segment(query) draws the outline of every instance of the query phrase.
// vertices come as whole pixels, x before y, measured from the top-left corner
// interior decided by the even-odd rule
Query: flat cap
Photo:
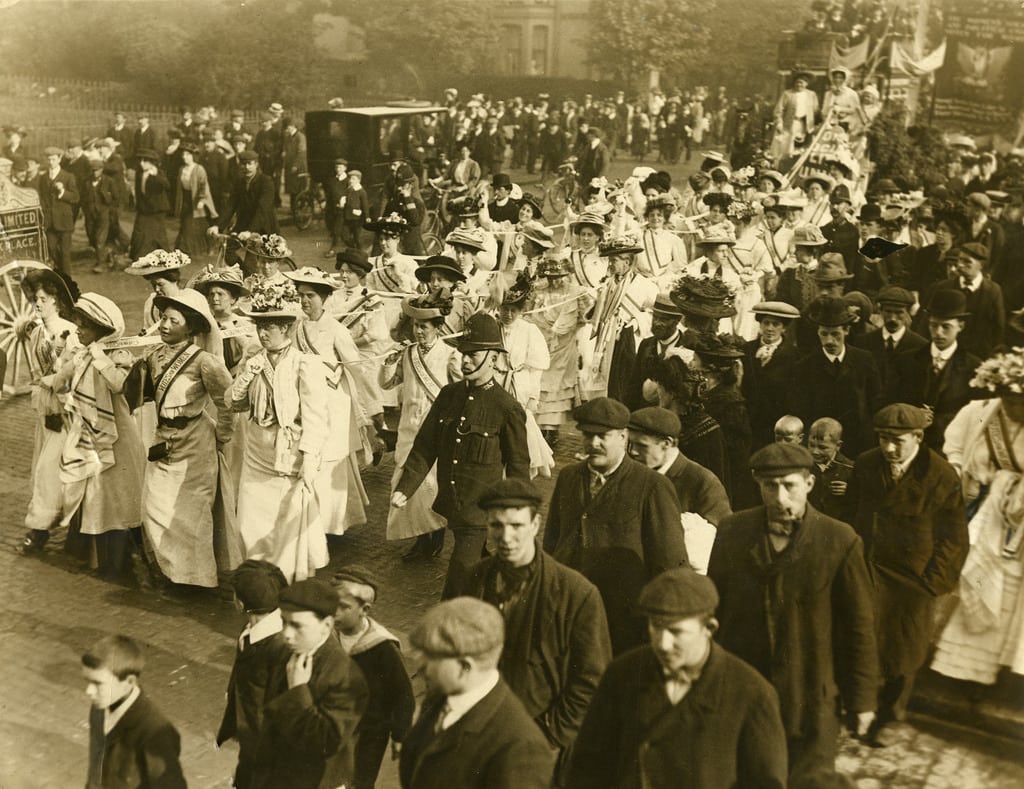
[[[426,612],[410,635],[410,640],[413,646],[432,657],[461,657],[482,655],[501,647],[504,643],[505,631],[504,620],[497,608],[476,598],[466,597],[457,597],[434,606]]]
[[[876,297],[876,302],[881,306],[889,304],[910,308],[914,303],[914,297],[911,292],[903,288],[895,286],[886,286],[879,291]]]
[[[764,447],[753,454],[750,459],[750,467],[755,474],[769,476],[782,476],[796,471],[813,469],[814,461],[810,451],[801,445],[784,442],[775,442]]]
[[[63,152],[61,149],[54,146],[49,146],[43,149],[44,156],[51,156],[55,155],[59,156],[63,156]]]
[[[982,192],[973,192],[966,197],[967,202],[974,205],[987,210],[991,207],[991,198],[986,194]]]
[[[990,251],[986,246],[978,242],[970,242],[959,247],[959,250],[972,258],[982,261],[987,261],[989,257]]]
[[[777,301],[770,301],[757,303],[752,309],[756,319],[763,317],[773,317],[785,320],[794,320],[800,317],[800,313],[797,308],[785,302]]]
[[[678,620],[715,612],[719,602],[719,596],[715,585],[712,580],[688,567],[677,567],[663,572],[645,585],[639,594],[637,606],[640,612],[649,617],[671,617]]]
[[[876,431],[899,433],[925,429],[930,424],[926,412],[922,409],[906,403],[895,403],[878,410],[873,419],[873,426]]]
[[[576,408],[574,415],[579,431],[590,433],[604,433],[610,430],[623,429],[627,427],[630,420],[630,413],[628,408],[619,401],[606,397],[601,397],[589,401]]]
[[[330,583],[315,578],[311,578],[297,582],[283,591],[280,596],[280,608],[296,611],[311,611],[323,617],[328,616],[333,616],[338,608],[339,600],[337,593]]]
[[[380,583],[376,574],[371,570],[361,565],[349,565],[339,569],[332,577],[332,583],[335,587],[342,582],[350,582],[367,586],[373,589],[375,595],[377,594]]]
[[[668,437],[677,439],[681,430],[681,421],[675,413],[662,407],[646,407],[635,411],[630,416],[628,428],[648,435],[659,437]]]
[[[263,560],[250,559],[243,562],[234,572],[232,578],[232,586],[236,596],[247,612],[268,612],[278,608],[281,591],[287,587],[287,581],[281,569],[270,562]]]
[[[499,481],[485,490],[478,500],[478,507],[483,510],[501,508],[512,508],[532,506],[539,507],[543,498],[531,481],[515,478],[510,478]]]
[[[253,161],[257,161],[259,157],[254,151],[249,150],[245,150],[238,153],[237,156],[238,161],[243,162]]]

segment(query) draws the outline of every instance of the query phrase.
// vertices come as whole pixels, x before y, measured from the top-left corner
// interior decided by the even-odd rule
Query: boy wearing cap
[[[504,642],[504,623],[501,613],[491,605],[471,597],[460,597],[440,603],[427,611],[409,638],[421,656],[421,671],[428,690],[418,718],[403,744],[399,772],[402,789],[539,789],[550,786],[554,756],[546,739],[497,670]]]
[[[334,619],[339,603],[338,595],[328,582],[312,578],[297,582],[283,591],[279,599],[283,622],[282,635],[291,655],[272,666],[267,686],[263,719],[254,766],[254,785],[266,789],[316,789],[351,783],[354,772],[355,729],[366,708],[368,697],[367,684],[360,669],[344,651],[334,633]]]
[[[972,317],[958,338],[958,342],[970,352],[982,359],[988,358],[996,347],[1002,342],[1006,319],[1005,306],[1001,287],[988,276],[989,250],[980,243],[970,242],[959,247],[956,277],[938,282],[936,290],[950,289],[963,291],[966,300],[965,309]]]
[[[566,759],[590,699],[612,654],[606,617],[598,590],[582,575],[562,565],[541,550],[537,537],[539,531],[541,496],[531,482],[510,478],[497,483],[483,493],[478,503],[488,519],[488,537],[495,548],[495,554],[476,565],[454,595],[469,595],[495,606],[504,616],[506,632],[505,645],[498,669],[560,756],[555,785],[562,785]]]
[[[356,730],[358,736],[355,753],[354,789],[373,789],[389,740],[394,742],[396,752],[411,726],[415,703],[412,687],[402,659],[400,640],[368,614],[376,600],[378,585],[376,578],[369,570],[355,565],[342,568],[333,576],[332,583],[338,595],[339,603],[335,619],[335,626],[342,646],[360,668],[367,682],[369,697],[365,712]]]
[[[786,739],[777,696],[771,685],[750,666],[712,641],[719,624],[714,615],[719,600],[714,582],[687,568],[674,568],[651,580],[643,589],[637,603],[647,619],[648,643],[619,656],[608,668],[586,714],[573,756],[569,785],[578,789],[637,786],[653,789],[707,789],[711,787],[781,788],[787,785]]]
[[[278,607],[280,593],[288,584],[278,566],[262,560],[246,560],[233,572],[232,583],[236,605],[245,612],[248,622],[239,637],[227,691],[227,703],[216,739],[217,747],[234,738],[239,743],[239,760],[234,777],[234,786],[238,789],[247,789],[254,786],[254,761],[264,713],[264,700],[271,671],[278,664],[287,660],[289,651],[283,639],[281,611]]]
[[[551,500],[544,536],[544,550],[561,563],[584,574],[600,591],[605,605],[615,655],[644,641],[642,623],[635,615],[633,604],[643,584],[664,570],[688,563],[683,529],[674,527],[680,522],[680,507],[672,483],[664,476],[627,456],[629,411],[623,404],[610,398],[597,398],[580,406],[574,413],[587,459],[560,470]]]
[[[98,274],[102,273],[113,267],[107,242],[116,219],[117,198],[115,185],[112,178],[103,172],[103,162],[99,160],[91,160],[89,177],[83,181],[81,193],[81,206],[88,239],[96,254],[96,264],[91,272]]]
[[[710,561],[708,575],[715,583],[720,594],[718,643],[756,668],[778,691],[787,740],[791,782],[820,768],[833,771],[840,725],[839,706],[857,717],[857,733],[865,734],[874,716],[878,672],[871,584],[860,538],[852,528],[817,511],[807,500],[814,483],[812,454],[800,445],[776,443],[759,450],[749,460],[764,505],[731,515],[720,526]]]
[[[958,473],[940,454],[922,443],[929,420],[924,410],[901,402],[882,408],[873,419],[879,445],[856,459],[847,495],[848,520],[864,541],[865,553],[873,579],[881,683],[878,695],[878,715],[869,735],[880,745],[879,733],[887,723],[903,719],[916,674],[927,656],[935,619],[935,599],[956,589],[969,546],[969,541],[962,488]]]

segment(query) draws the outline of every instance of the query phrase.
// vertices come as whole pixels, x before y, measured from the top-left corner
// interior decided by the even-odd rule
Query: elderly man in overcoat
[[[936,452],[922,443],[929,420],[922,409],[900,402],[881,409],[873,420],[879,445],[857,458],[847,493],[848,519],[864,541],[867,561],[873,580],[881,680],[876,721],[869,735],[879,744],[885,743],[880,734],[886,724],[903,718],[916,674],[926,658],[934,625],[935,599],[955,589],[970,545],[960,479],[952,466]]]
[[[610,398],[597,398],[582,405],[574,413],[588,459],[561,470],[552,496],[544,536],[544,547],[556,560],[582,573],[599,588],[608,618],[614,654],[644,642],[643,620],[635,613],[634,604],[643,585],[664,570],[688,563],[678,499],[672,484],[666,477],[627,456],[629,410],[621,403]]]
[[[862,542],[852,528],[815,510],[806,500],[814,483],[812,455],[798,444],[772,443],[755,453],[750,461],[764,504],[729,516],[719,527],[707,571],[720,593],[718,643],[756,668],[778,691],[788,746],[791,782],[820,769],[834,769],[841,707],[856,718],[857,733],[865,735],[874,718],[878,674],[870,579],[864,559]]]
[[[506,624],[505,645],[499,665],[502,676],[522,702],[560,756],[556,769],[555,786],[563,786],[563,768],[592,696],[612,654],[606,615],[598,590],[583,576],[557,562],[541,550],[537,540],[540,522],[541,495],[528,480],[510,479],[497,482],[481,496],[478,505],[487,517],[489,537],[497,552],[474,567],[454,594],[479,598],[501,610]]]
[[[638,604],[648,620],[649,644],[632,650],[614,660],[605,674],[585,718],[571,766],[569,785],[576,789],[714,789],[730,787],[749,789],[781,789],[787,785],[787,759],[785,733],[774,688],[751,667],[712,641],[719,622],[714,618],[718,597],[714,582],[686,567],[666,571],[643,587]]]

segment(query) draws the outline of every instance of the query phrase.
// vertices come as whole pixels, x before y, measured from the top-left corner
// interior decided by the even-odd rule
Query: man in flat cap
[[[362,672],[341,646],[334,632],[334,617],[339,601],[338,594],[328,582],[312,578],[297,582],[283,591],[279,598],[283,625],[282,634],[290,654],[271,669],[266,691],[264,713],[253,769],[254,786],[269,789],[316,789],[351,784],[354,770],[355,729],[367,705],[368,687]]]
[[[993,264],[1001,261],[1005,243],[1005,236],[1001,225],[990,218],[989,213],[992,203],[991,198],[981,190],[972,191],[969,184],[965,201],[967,213],[971,223],[969,234],[965,241],[983,246],[988,251],[987,260]]]
[[[275,210],[276,187],[273,178],[260,170],[260,157],[255,151],[242,150],[236,157],[242,173],[231,186],[229,199],[219,220],[219,226],[213,225],[208,232],[212,235],[217,235],[221,226],[225,232],[235,232],[248,231],[261,234],[278,233],[278,227]]]
[[[1006,320],[1005,306],[1001,287],[989,277],[988,268],[990,264],[989,249],[976,241],[959,246],[957,262],[957,276],[937,283],[934,290],[954,289],[963,291],[966,301],[966,310],[972,317],[957,340],[966,350],[982,359],[988,358],[997,346],[1002,343]]]
[[[455,538],[443,597],[451,596],[450,590],[459,586],[468,569],[480,561],[486,539],[486,517],[478,505],[479,495],[492,484],[504,478],[528,479],[530,462],[523,407],[494,380],[498,354],[505,352],[498,323],[491,315],[479,313],[468,318],[456,347],[462,355],[461,368],[463,380],[442,387],[421,425],[391,499],[391,506],[401,509],[420,485],[436,462],[438,490],[433,506],[434,511],[446,518]]]
[[[928,340],[910,329],[911,319],[910,310],[915,302],[914,295],[906,289],[895,286],[886,286],[879,291],[875,300],[882,319],[882,328],[877,331],[869,331],[850,339],[850,345],[869,351],[873,356],[881,378],[883,389],[888,385],[897,356],[902,353],[911,352],[928,345]]]
[[[632,607],[643,584],[663,571],[687,563],[685,540],[680,524],[680,506],[671,481],[627,456],[629,411],[623,404],[610,398],[598,398],[581,405],[574,413],[587,459],[560,470],[552,496],[544,536],[544,549],[558,561],[582,573],[600,590],[608,618],[614,654],[643,643],[643,623]]]
[[[877,652],[874,630],[871,586],[861,540],[850,526],[819,513],[806,500],[814,483],[812,454],[798,444],[773,443],[753,454],[750,462],[764,505],[731,515],[720,526],[707,571],[720,593],[718,642],[758,670],[777,690],[786,733],[791,781],[820,769],[833,770],[840,724],[839,708],[856,717],[856,730],[864,735],[873,720],[877,687]]]
[[[787,783],[786,739],[776,690],[750,666],[712,641],[719,624],[714,615],[719,600],[714,582],[688,568],[674,568],[652,580],[643,588],[637,604],[647,618],[649,643],[616,658],[609,667],[587,712],[572,760],[569,785],[577,789],[642,786],[651,789],[704,789],[711,787],[783,788]]]
[[[398,773],[403,789],[500,789],[541,788],[550,786],[554,756],[549,743],[515,694],[497,671],[504,639],[504,622],[501,613],[489,604],[471,597],[459,597],[438,604],[426,612],[409,638],[422,657],[420,670],[428,689],[418,718],[403,743]]]
[[[941,453],[946,428],[957,414],[972,398],[973,391],[970,382],[981,360],[957,341],[971,317],[966,309],[966,297],[962,291],[947,289],[934,291],[927,305],[928,329],[932,342],[914,350],[899,354],[893,364],[886,390],[886,403],[902,402],[925,409],[931,413],[931,422],[925,429],[924,438],[927,445]]]
[[[880,376],[870,352],[850,346],[847,341],[853,317],[843,299],[835,296],[820,296],[807,307],[806,317],[816,328],[818,347],[796,363],[791,383],[789,412],[799,417],[807,426],[823,416],[832,417],[843,425],[844,445],[852,458],[873,444],[870,416],[881,406],[882,392]]]
[[[584,576],[562,565],[541,550],[538,540],[541,498],[535,486],[527,480],[509,479],[496,483],[484,492],[477,503],[487,519],[489,541],[497,552],[471,569],[463,584],[452,594],[476,597],[496,607],[505,618],[505,646],[498,669],[544,733],[551,747],[559,752],[555,785],[561,786],[565,761],[599,680],[611,657],[611,645],[604,607],[598,590]]]
[[[855,463],[846,498],[849,521],[864,541],[865,553],[873,581],[881,684],[878,700],[878,713],[871,734],[881,744],[878,734],[887,723],[903,719],[916,673],[926,658],[934,623],[934,599],[955,590],[970,545],[960,479],[954,469],[939,453],[923,444],[924,431],[930,422],[924,410],[901,402],[882,408],[873,418],[879,446],[862,454]]]
[[[216,738],[219,747],[232,738],[239,742],[239,760],[234,777],[234,786],[238,789],[248,789],[254,785],[253,767],[263,714],[264,698],[272,669],[286,662],[290,654],[281,631],[283,626],[279,602],[279,594],[288,584],[277,565],[261,560],[250,559],[243,562],[233,573],[232,582],[236,604],[245,612],[248,622],[239,637],[227,692],[227,705]]]

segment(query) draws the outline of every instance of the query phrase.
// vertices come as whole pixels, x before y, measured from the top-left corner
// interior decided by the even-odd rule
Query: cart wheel
[[[444,243],[440,236],[433,234],[423,234],[422,238],[425,249],[428,256],[440,255],[443,251],[444,247]]]
[[[294,223],[297,229],[301,231],[306,230],[312,223],[314,215],[314,202],[311,194],[308,190],[296,195],[292,204],[291,209]]]
[[[5,394],[17,395],[26,393],[29,389],[31,375],[26,338],[29,325],[35,321],[35,311],[31,302],[22,290],[21,283],[28,270],[50,268],[42,263],[31,261],[14,261],[0,267],[0,368],[0,380]]]

